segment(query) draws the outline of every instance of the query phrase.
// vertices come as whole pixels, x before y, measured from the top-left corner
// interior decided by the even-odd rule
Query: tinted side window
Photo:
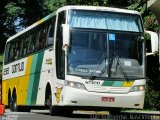
[[[54,36],[55,22],[55,18],[54,18],[50,20],[48,24],[48,30],[46,43],[46,47],[49,46],[53,45],[54,41]]]
[[[54,17],[39,25],[32,29],[28,31],[22,35],[16,38],[8,43],[7,44],[5,50],[5,65],[7,62],[11,62],[18,59],[25,57],[30,54],[32,54],[39,51],[40,50],[44,49],[49,46],[53,45],[54,41],[54,34],[55,24],[56,16],[54,16]]]
[[[20,39],[18,38],[8,43],[7,44],[5,54],[5,63],[14,61],[15,60],[20,58],[21,43]]]
[[[9,54],[10,56],[9,52],[10,48],[10,43],[7,43],[5,50],[5,62],[4,60],[5,63],[9,62]]]
[[[39,32],[39,42],[38,40],[39,45],[38,46],[38,50],[40,50],[44,48],[45,48],[45,43],[47,35],[47,27],[46,29],[44,25],[42,25]]]

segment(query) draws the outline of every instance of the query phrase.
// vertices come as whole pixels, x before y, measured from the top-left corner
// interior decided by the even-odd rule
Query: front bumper
[[[133,92],[128,93],[124,94],[103,93],[93,92],[88,92],[87,90],[83,90],[70,87],[66,86],[62,89],[61,99],[59,103],[60,106],[75,106],[83,107],[87,106],[96,107],[108,107],[125,108],[135,108],[142,109],[144,104],[145,91]],[[102,97],[109,97],[114,98],[114,101],[102,101]]]

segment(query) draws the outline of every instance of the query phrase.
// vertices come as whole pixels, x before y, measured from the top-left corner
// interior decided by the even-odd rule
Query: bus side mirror
[[[157,54],[158,52],[158,34],[155,32],[149,31],[145,31],[146,46],[147,51],[145,52],[147,52],[146,55],[146,56],[153,55]]]
[[[63,32],[63,50],[67,50],[65,49],[69,46],[70,42],[70,28],[68,24],[62,24]]]

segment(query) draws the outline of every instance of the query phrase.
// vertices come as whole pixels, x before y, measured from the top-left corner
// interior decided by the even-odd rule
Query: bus
[[[66,114],[71,114],[75,110],[108,110],[112,114],[120,113],[122,108],[131,108],[142,109],[144,104],[145,92],[146,85],[145,66],[146,65],[144,31],[141,16],[139,12],[130,10],[109,7],[91,6],[64,6],[13,36],[8,39],[5,47],[3,67],[2,90],[2,103],[7,106],[13,111],[29,111],[32,109],[49,109],[50,115],[61,113]]]

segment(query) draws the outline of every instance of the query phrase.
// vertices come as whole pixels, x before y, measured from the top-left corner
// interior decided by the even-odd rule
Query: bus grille
[[[86,85],[86,89],[91,92],[97,92],[110,93],[118,93],[116,94],[121,93],[128,93],[129,92],[129,88],[131,87],[114,87],[100,86],[90,85]]]

